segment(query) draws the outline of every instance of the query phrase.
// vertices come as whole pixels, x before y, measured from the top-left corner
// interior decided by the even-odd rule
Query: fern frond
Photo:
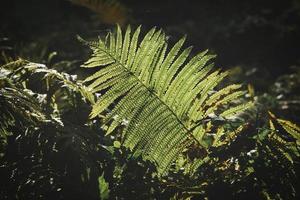
[[[300,142],[300,127],[290,121],[282,119],[277,119],[277,120],[288,133],[299,142]]]
[[[192,144],[198,144],[198,148],[205,148],[201,144],[201,139],[194,137],[199,134],[194,131],[202,131],[200,135],[206,134],[197,122],[216,109],[220,109],[230,102],[240,97],[245,92],[239,91],[241,85],[231,85],[212,95],[210,94],[228,73],[218,71],[210,73],[214,65],[210,61],[215,55],[209,55],[207,50],[198,54],[188,61],[191,47],[182,50],[185,38],[180,39],[169,51],[166,37],[163,31],[152,28],[139,43],[139,37],[141,30],[139,26],[132,35],[130,26],[123,35],[119,25],[116,32],[110,32],[105,39],[101,39],[97,42],[83,42],[89,45],[93,52],[92,56],[82,67],[98,67],[99,71],[86,78],[84,82],[89,83],[88,88],[93,92],[102,92],[101,96],[93,107],[90,117],[93,118],[101,114],[108,107],[112,108],[111,112],[107,113],[104,119],[105,124],[111,123],[106,134],[110,134],[123,119],[128,122],[124,130],[123,145],[137,152],[141,152],[143,157],[156,163],[160,175],[166,174],[171,164],[181,152]],[[250,103],[229,109],[221,114],[224,116],[233,115],[248,108]]]
[[[269,111],[269,113],[270,117],[282,126],[282,127],[291,137],[295,139],[298,145],[300,145],[300,127],[294,123],[288,120],[277,118],[274,114]],[[270,128],[273,130],[275,130],[275,128],[273,123],[270,119]]]
[[[249,109],[254,106],[253,102],[250,102],[246,103],[233,107],[230,108],[221,113],[220,116],[228,119],[232,118],[232,117],[241,113],[248,109]]]

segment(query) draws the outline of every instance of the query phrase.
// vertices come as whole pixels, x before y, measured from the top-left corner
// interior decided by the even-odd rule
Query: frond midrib
[[[113,55],[108,51],[104,48],[102,48],[98,46],[99,49],[104,52],[112,58],[116,62],[121,66],[130,74],[145,88],[150,92],[150,94],[154,95],[163,105],[167,107],[167,108],[176,118],[176,119],[182,126],[188,135],[189,136],[197,143],[200,148],[204,148],[203,147],[200,143],[195,137],[192,133],[192,130],[189,130],[185,125],[180,119],[175,112],[171,109],[169,105],[162,100],[153,90],[149,89],[149,87],[142,82],[134,73],[134,72],[131,71]]]

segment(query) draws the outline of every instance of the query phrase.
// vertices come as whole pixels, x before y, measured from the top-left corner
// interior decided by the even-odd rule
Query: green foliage
[[[102,174],[98,179],[99,188],[100,194],[99,192],[100,196],[100,199],[103,200],[104,200],[109,198],[109,194],[110,190],[109,189],[109,184],[105,181],[104,174]]]
[[[276,118],[271,112],[270,114],[272,117],[273,118],[284,128],[287,132],[288,133],[295,139],[297,144],[299,145],[300,143],[300,129],[297,125],[292,122],[287,120],[281,119]]]
[[[116,33],[110,32],[106,37],[95,42],[86,42],[79,38],[93,50],[93,56],[84,64],[84,68],[98,68],[97,72],[86,78],[84,82],[91,82],[86,88],[93,93],[103,93],[93,106],[91,118],[104,114],[103,120],[105,124],[111,122],[107,132],[109,135],[121,123],[126,124],[123,135],[122,144],[132,150],[141,152],[144,158],[153,161],[157,165],[159,174],[166,174],[172,162],[187,148],[196,144],[200,149],[206,147],[203,140],[206,133],[204,129],[206,119],[216,118],[229,119],[252,106],[252,102],[233,106],[227,106],[246,93],[240,90],[241,85],[230,85],[218,91],[213,91],[228,73],[219,71],[211,72],[214,64],[210,62],[214,55],[209,55],[207,51],[201,52],[192,58],[188,59],[192,47],[181,50],[186,37],[181,39],[169,50],[166,36],[164,32],[154,28],[149,31],[139,43],[139,37],[141,29],[139,26],[131,35],[131,29],[129,25],[124,35],[118,25]],[[114,102],[115,104],[109,113],[104,113],[105,109],[109,108]]]
[[[296,158],[300,156],[298,148],[299,148],[300,142],[300,129],[297,125],[290,121],[282,119],[276,117],[273,113],[269,112],[270,117],[269,124],[272,133],[270,137],[272,141],[277,144],[277,148],[282,154],[287,159],[293,164],[295,159]]]
[[[159,193],[159,182],[154,177],[154,166],[134,156],[120,146],[115,138],[105,138],[99,123],[95,120],[91,121],[87,118],[90,111],[89,105],[96,98],[87,91],[80,81],[76,80],[73,75],[47,68],[46,65],[20,60],[1,66],[1,77],[0,82],[1,88],[0,92],[1,124],[1,137],[3,132],[8,133],[3,139],[3,146],[1,146],[0,171],[1,177],[0,186],[0,196],[4,199],[25,199],[29,198],[52,199],[93,199],[106,198],[109,190],[110,198],[122,198],[126,197],[130,199],[142,197],[148,199],[155,193]],[[135,192],[137,188],[142,192],[137,196]]]
[[[96,42],[84,42],[93,49],[93,57],[84,64],[90,74],[84,81],[77,80],[77,76],[65,73],[73,62],[66,61],[56,63],[52,59],[54,54],[50,54],[46,62],[50,67],[20,59],[2,66],[0,70],[0,136],[1,140],[0,175],[0,196],[4,199],[168,199],[220,199],[220,193],[223,199],[299,199],[299,126],[286,119],[288,114],[282,115],[279,109],[288,110],[284,103],[297,96],[289,96],[297,86],[293,83],[298,81],[296,74],[292,76],[285,75],[277,81],[276,93],[257,95],[252,86],[248,85],[249,94],[241,90],[241,85],[235,84],[217,87],[227,72],[210,72],[212,65],[210,60],[213,56],[203,52],[190,59],[189,48],[180,51],[184,38],[169,49],[163,32],[152,29],[141,41],[137,36],[137,30],[131,35],[129,26],[123,35],[118,27],[116,33],[110,33],[106,38]],[[172,152],[174,147],[182,149],[165,163],[167,152]],[[236,113],[252,105],[247,96],[254,100],[255,107],[240,114]],[[92,117],[100,116],[100,120],[88,119],[92,109]],[[186,137],[187,144],[179,142]],[[276,115],[266,112],[271,109]],[[281,92],[285,98],[277,97]],[[196,72],[189,74],[189,69]]]
[[[1,66],[1,74],[5,75],[0,78],[1,91],[0,99],[1,137],[3,133],[10,133],[5,139],[5,145],[1,147],[2,158],[0,172],[2,177],[0,194],[2,199],[9,199],[14,198],[21,199],[34,198],[38,197],[43,199],[48,198],[62,199],[65,198],[80,198],[85,197],[94,198],[99,188],[93,183],[97,181],[97,176],[100,175],[98,160],[93,158],[100,147],[97,142],[98,136],[83,124],[87,122],[83,118],[87,119],[88,113],[84,116],[83,112],[78,110],[82,106],[84,102],[80,92],[85,89],[73,79],[71,75],[64,73],[60,73],[53,69],[49,69],[44,65],[21,60],[20,60]],[[70,116],[77,115],[79,111],[82,116],[75,119]],[[75,192],[74,187],[80,189]]]

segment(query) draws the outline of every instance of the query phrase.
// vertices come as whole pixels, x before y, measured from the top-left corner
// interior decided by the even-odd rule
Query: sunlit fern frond
[[[87,42],[79,38],[84,43],[88,45],[93,51],[93,56],[85,63],[84,68],[98,68],[98,71],[85,79],[88,90],[94,93],[103,93],[93,107],[91,119],[103,113],[110,106],[116,103],[104,119],[105,123],[111,122],[107,135],[112,132],[122,120],[126,125],[124,132],[123,145],[133,150],[142,151],[143,157],[156,163],[160,174],[166,173],[170,165],[183,150],[193,144],[198,144],[199,148],[204,148],[201,144],[201,137],[206,133],[202,125],[207,120],[216,117],[228,119],[250,107],[253,103],[246,103],[241,105],[229,106],[246,93],[241,90],[241,85],[236,84],[230,85],[216,92],[213,91],[228,73],[219,70],[212,72],[213,64],[210,60],[216,56],[208,54],[208,51],[201,52],[189,60],[191,47],[182,49],[186,37],[181,38],[173,47],[168,48],[166,36],[163,31],[152,28],[140,42],[139,38],[141,26],[134,31],[128,26],[124,35],[118,25],[116,32],[110,32],[105,38],[95,42]],[[198,135],[197,139],[194,134]]]
[[[277,122],[293,139],[295,139],[297,144],[300,145],[300,127],[294,123],[288,120],[283,119],[279,118],[277,118],[274,114],[269,111],[269,114],[272,120]],[[270,119],[270,127],[272,130],[276,130],[276,129],[272,121]]]
[[[82,84],[82,82],[77,80],[77,75],[71,75],[67,73],[62,72],[58,72],[58,71],[54,69],[50,69],[45,65],[43,64],[30,62],[22,59],[18,59],[18,60],[8,63],[4,65],[0,66],[0,74],[6,77],[14,84],[16,84],[26,88],[30,81],[43,82],[42,86],[46,88],[46,90],[54,90],[56,94],[60,92],[64,89],[69,90],[80,93],[86,100],[93,103],[94,101],[94,96],[88,91],[85,88]],[[43,92],[49,92],[45,91]]]
[[[0,115],[1,121],[0,125],[2,138],[5,142],[5,136],[9,134],[7,127],[12,126],[17,122],[25,122],[28,124],[36,125],[40,123],[50,121],[63,125],[61,119],[61,115],[69,109],[74,109],[76,98],[78,96],[85,101],[94,103],[94,96],[89,92],[85,88],[79,81],[76,81],[76,76],[65,73],[61,73],[53,69],[49,69],[44,64],[34,63],[21,59],[17,60],[0,66],[0,79],[1,117]],[[22,120],[16,118],[22,117]]]
[[[13,134],[10,127],[14,127],[17,123],[20,127],[31,126],[35,126],[42,122],[47,122],[47,116],[44,114],[42,109],[35,97],[31,96],[31,94],[27,91],[19,88],[13,87],[4,87],[0,89],[0,111],[1,109],[0,118],[0,152],[3,152],[4,148],[7,143],[7,137]],[[0,82],[3,82],[4,80],[0,78]]]
[[[277,118],[274,114],[269,111],[270,120],[269,121],[269,126],[272,133],[270,136],[271,141],[275,144],[277,149],[282,155],[282,157],[284,157],[293,164],[296,159],[299,158],[300,154],[299,150],[300,140],[300,127],[292,122],[284,119]],[[287,134],[289,135],[285,135],[285,131]]]
[[[24,72],[24,67],[30,62],[21,59],[14,61],[1,66],[0,67],[0,87],[1,109],[2,112],[1,117],[1,122],[16,121],[18,116],[25,116],[24,119],[33,124],[37,123],[38,121],[42,121],[46,120],[46,117],[39,102],[37,98],[33,96],[34,93],[30,90],[24,87],[24,84],[20,80],[20,74]]]

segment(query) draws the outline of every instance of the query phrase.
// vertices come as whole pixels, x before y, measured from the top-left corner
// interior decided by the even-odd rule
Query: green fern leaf
[[[269,111],[269,114],[272,119],[277,121],[287,133],[295,139],[297,144],[300,145],[300,127],[292,122],[288,120],[277,118],[274,114]],[[270,121],[270,127],[272,130],[276,130],[275,129],[274,125],[271,120]]]
[[[223,79],[228,73],[218,71],[210,73],[214,65],[210,61],[215,55],[208,55],[207,51],[201,52],[187,62],[192,47],[181,50],[184,44],[185,37],[181,39],[168,51],[167,39],[163,31],[152,28],[139,43],[139,37],[141,30],[140,26],[131,35],[131,28],[127,27],[124,37],[118,25],[116,32],[110,32],[105,39],[97,42],[83,42],[89,45],[93,52],[92,57],[85,63],[83,67],[98,67],[99,71],[86,78],[84,82],[89,83],[88,88],[93,92],[99,92],[103,93],[94,105],[90,117],[93,118],[103,113],[106,108],[112,108],[111,112],[107,113],[104,118],[104,124],[110,124],[107,134],[112,133],[118,125],[126,121],[123,135],[122,144],[136,152],[140,152],[143,157],[156,163],[160,175],[166,174],[170,166],[182,151],[193,144],[197,144],[199,148],[205,148],[201,143],[201,137],[197,138],[195,131],[200,131],[202,137],[205,133],[202,127],[195,123],[207,114],[241,96],[244,92],[239,91],[241,85],[231,85],[211,96],[211,92]],[[232,108],[222,113],[223,116],[233,115],[246,108],[251,104]]]

